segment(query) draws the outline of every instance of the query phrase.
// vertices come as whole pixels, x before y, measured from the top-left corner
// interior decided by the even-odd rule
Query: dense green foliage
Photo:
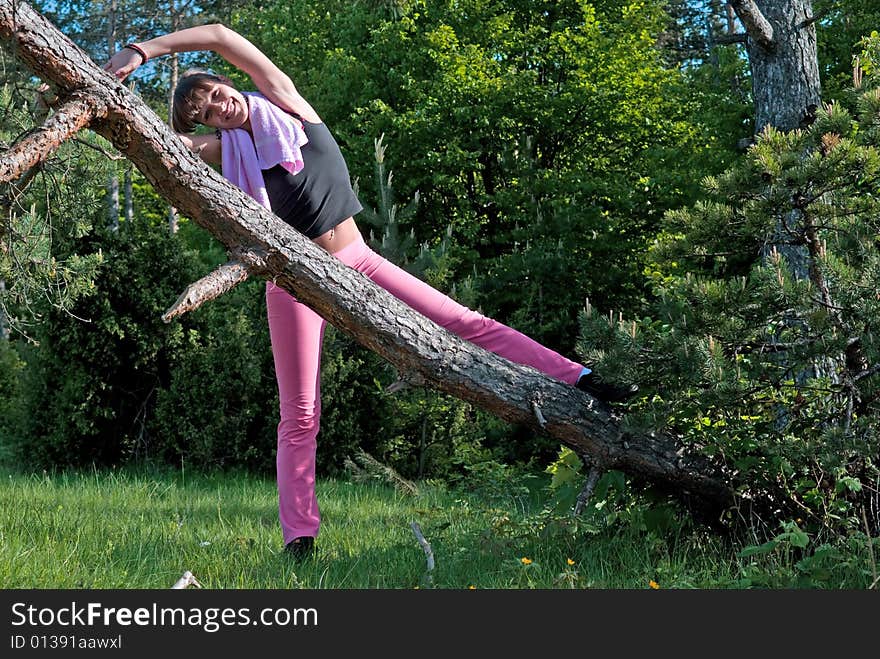
[[[127,226],[123,236],[98,229],[69,245],[73,253],[99,253],[105,257],[92,290],[80,296],[70,310],[48,309],[34,335],[40,347],[27,350],[26,420],[20,436],[22,458],[34,464],[119,464],[138,450],[152,397],[167,377],[168,351],[181,342],[181,326],[164,326],[159,316],[168,303],[196,272],[169,236],[154,229]]]
[[[877,333],[878,139],[877,46],[849,16],[877,14],[867,0],[832,2],[817,26],[828,105],[801,133],[765,133],[747,153],[737,153],[736,142],[751,135],[749,66],[738,47],[707,43],[693,2],[425,0],[346,3],[287,1],[211,6],[217,16],[244,34],[287,71],[339,140],[364,205],[361,227],[383,254],[466,303],[613,377],[639,380],[643,393],[623,423],[667,432],[727,466],[745,501],[761,498],[775,502],[754,554],[773,560],[781,547],[805,559],[776,582],[756,568],[755,585],[795,585],[812,564],[819,575],[838,556],[835,544],[811,560],[802,536],[840,533],[845,544],[878,520]],[[14,330],[0,342],[0,455],[28,468],[152,461],[190,468],[245,468],[261,475],[272,475],[278,404],[260,281],[246,284],[167,326],[159,318],[186,285],[226,259],[221,246],[183,217],[178,234],[167,233],[167,204],[133,171],[134,217],[114,231],[106,226],[107,176],[131,165],[104,157],[105,142],[86,132],[16,186],[2,189],[0,327]],[[513,468],[554,474],[540,512],[515,524],[497,519],[492,531],[559,530],[585,476],[580,459],[532,432],[507,425],[466,403],[421,388],[388,393],[398,375],[380,359],[328,327],[322,366],[323,419],[318,452],[319,473],[340,476],[349,456],[361,448],[406,476],[517,497]],[[629,523],[640,529],[669,527],[679,511],[646,490],[647,512],[631,502],[632,483],[614,471],[604,475],[570,542]],[[41,116],[32,99],[35,83],[4,56],[0,146],[8,145]],[[52,3],[69,29],[102,62],[107,16],[78,20],[84,2]],[[137,86],[162,115],[169,72],[155,61],[138,73]],[[150,36],[149,3],[119,33]],[[859,54],[865,87],[853,89],[852,54]],[[250,82],[219,60],[205,60],[247,88]],[[712,35],[723,31],[717,6],[710,2]],[[745,568],[727,583],[751,578]],[[510,546],[493,535],[490,546]]]
[[[632,365],[643,382],[663,385],[647,388],[644,402],[628,421],[669,430],[706,455],[718,458],[728,467],[744,501],[771,501],[777,515],[802,518],[807,528],[849,531],[879,524],[876,515],[880,477],[880,427],[878,423],[878,291],[880,287],[880,255],[877,250],[880,185],[880,93],[876,86],[861,90],[855,117],[839,104],[826,104],[809,128],[788,133],[766,130],[742,160],[721,176],[705,178],[706,200],[667,214],[663,231],[651,251],[657,267],[652,273],[659,302],[654,316],[631,321],[584,313],[585,351],[601,345],[603,363]]]
[[[0,335],[5,336],[9,331],[27,336],[38,318],[37,307],[43,303],[63,309],[78,295],[92,288],[95,270],[102,261],[101,254],[59,254],[55,247],[69,237],[80,236],[90,230],[93,210],[100,208],[99,195],[93,187],[77,185],[77,181],[97,179],[106,171],[106,164],[92,155],[90,148],[97,140],[93,136],[75,144],[64,144],[56,154],[14,183],[0,188],[0,214],[2,221],[0,253]],[[7,53],[0,51],[0,62],[11,74],[0,88],[0,147],[10,144],[29,129],[34,114],[46,116],[34,102],[34,87],[23,83]]]
[[[822,16],[818,33],[819,59],[822,74],[823,90],[823,97],[827,100],[837,99],[846,94],[853,84],[853,59],[858,55],[860,41],[880,25],[880,6],[873,0],[814,0],[814,8],[817,15]]]
[[[433,0],[400,4],[396,14],[375,11],[369,4],[292,2],[272,3],[265,12],[242,12],[233,23],[286,71],[340,138],[353,174],[368,201],[378,195],[373,176],[373,139],[384,134],[400,198],[407,201],[419,192],[421,203],[409,223],[418,241],[438,242],[451,226],[456,281],[474,273],[478,305],[487,313],[562,351],[573,354],[577,311],[587,296],[601,307],[628,308],[645,304],[641,254],[663,211],[690,199],[696,190],[692,168],[715,170],[721,149],[717,130],[707,130],[694,120],[702,100],[687,88],[680,72],[665,67],[655,42],[665,20],[658,3],[504,2],[449,2]]]

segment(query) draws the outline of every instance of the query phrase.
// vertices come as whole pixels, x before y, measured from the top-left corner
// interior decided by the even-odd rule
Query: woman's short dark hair
[[[199,123],[196,119],[206,92],[215,84],[231,84],[229,79],[212,73],[203,69],[192,68],[182,74],[173,94],[171,125],[175,131],[181,133],[192,133]]]

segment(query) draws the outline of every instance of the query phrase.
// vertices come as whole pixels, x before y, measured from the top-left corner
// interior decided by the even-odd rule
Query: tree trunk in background
[[[737,21],[735,12],[733,8],[730,4],[726,4],[726,12],[727,34],[731,35],[735,33],[737,29],[736,24]]]
[[[730,0],[730,4],[746,27],[747,35],[746,45],[751,71],[755,113],[755,132],[759,134],[765,127],[770,126],[786,131],[796,128],[811,117],[821,100],[821,88],[818,64],[817,40],[811,0]],[[765,18],[766,24],[758,24],[749,19],[756,8],[758,16]]]
[[[179,79],[179,58],[177,53],[170,55],[170,78],[168,102],[168,122],[170,127],[172,122],[173,94]],[[175,0],[169,0],[169,14],[171,18],[171,32],[177,31],[180,27],[181,23],[181,14],[177,9]],[[175,207],[171,204],[168,215],[169,228],[170,234],[174,234],[178,231],[179,225],[179,215]]]
[[[119,227],[119,213],[120,209],[119,202],[119,178],[114,170],[108,177],[107,192],[107,214],[108,226],[113,232],[118,231]]]
[[[754,132],[759,133],[769,126],[782,131],[792,130],[811,120],[821,101],[821,87],[819,74],[817,45],[811,0],[730,0],[730,4],[745,27],[747,36],[746,45],[751,70],[755,117]],[[805,248],[793,244],[780,224],[778,237],[766,252],[777,250],[786,260],[793,274],[800,279],[807,279],[810,270],[809,257]],[[797,211],[793,208],[787,219],[788,226],[797,228],[802,224]]]
[[[5,310],[0,306],[0,340],[8,340],[10,337],[10,331],[6,317]],[[0,299],[5,292],[6,288],[5,280],[0,279]]]
[[[133,186],[132,177],[132,173],[131,166],[125,169],[124,182],[124,218],[127,226],[130,228],[134,220]]]
[[[757,135],[769,127],[784,131],[790,131],[811,123],[821,102],[821,85],[819,73],[817,41],[811,0],[728,0],[747,31],[746,45],[751,71],[755,118],[754,130]],[[800,281],[809,279],[817,291],[828,290],[822,269],[816,262],[819,257],[815,250],[808,249],[807,233],[811,230],[802,212],[793,206],[786,214],[785,222],[780,221],[763,254],[766,262],[775,251],[783,257],[792,276]],[[802,383],[811,378],[826,376],[837,385],[840,381],[841,360],[827,359],[818,361],[809,368],[794,375],[795,382]],[[780,409],[780,426],[786,422],[787,411]],[[818,307],[817,311],[824,313],[834,308],[831,299],[829,308]],[[786,319],[791,326],[803,324],[802,320]]]
[[[108,225],[112,231],[118,231],[119,227],[119,215],[120,211],[119,202],[119,177],[114,166],[108,178],[107,193],[107,211]],[[117,0],[110,0],[107,9],[107,54],[108,60],[116,51],[116,35],[117,13],[118,9]]]

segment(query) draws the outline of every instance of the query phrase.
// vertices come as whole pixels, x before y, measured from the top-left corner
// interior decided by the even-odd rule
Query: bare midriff
[[[332,229],[313,239],[313,242],[324,249],[331,254],[335,253],[346,247],[362,237],[353,217],[349,217]]]

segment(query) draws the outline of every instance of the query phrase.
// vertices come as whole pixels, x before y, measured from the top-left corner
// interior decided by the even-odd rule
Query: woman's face
[[[227,129],[236,128],[249,128],[249,111],[247,102],[243,95],[231,86],[226,84],[211,82],[209,87],[204,93],[196,119],[200,123],[213,128]]]

